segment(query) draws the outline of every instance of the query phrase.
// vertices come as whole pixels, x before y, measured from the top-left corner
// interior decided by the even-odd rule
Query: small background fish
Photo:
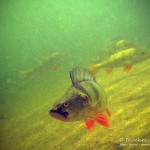
[[[110,47],[111,49],[106,53],[102,55],[106,57],[96,59],[95,62],[93,59],[93,63],[89,65],[89,69],[94,73],[92,74],[96,74],[101,68],[105,68],[107,73],[110,74],[114,68],[123,67],[125,72],[129,72],[132,68],[132,66],[140,62],[144,61],[148,59],[150,59],[150,54],[148,50],[147,51],[143,50],[140,50],[129,46],[132,46],[132,44],[131,44],[125,40],[120,40],[118,41]],[[112,54],[106,54],[110,52],[115,52]],[[112,49],[114,50],[111,50]]]
[[[35,75],[36,73],[39,76],[44,76],[42,75],[46,72],[50,72],[48,71],[52,70],[50,71],[54,72],[58,71],[60,67],[63,63],[67,61],[68,57],[67,59],[67,55],[59,52],[54,52],[50,53],[44,57],[41,58],[34,67],[26,71],[19,71],[20,76],[23,78],[27,78]]]

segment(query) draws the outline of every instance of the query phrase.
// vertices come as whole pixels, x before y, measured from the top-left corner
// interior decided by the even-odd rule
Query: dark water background
[[[55,100],[61,96],[70,84],[69,74],[68,73],[73,66],[87,66],[91,60],[91,58],[95,58],[103,53],[106,47],[115,39],[126,39],[134,43],[141,48],[148,48],[150,41],[150,21],[149,17],[150,11],[150,4],[149,0],[118,0],[114,1],[108,0],[77,0],[73,1],[67,0],[18,0],[0,0],[0,67],[1,71],[0,76],[0,135],[2,149],[28,149],[17,139],[22,137],[20,133],[24,128],[26,126],[31,126],[31,128],[26,128],[27,132],[32,131],[32,122],[35,122],[34,118],[38,118],[38,112],[41,116],[37,123],[42,117],[48,125],[46,121],[49,117],[44,118],[46,116],[49,108]],[[33,67],[41,57],[48,53],[54,51],[61,52],[69,55],[69,59],[66,59],[60,66],[58,71],[54,72],[48,72],[46,71],[42,77],[34,76],[29,79],[21,79],[18,72],[22,70],[27,70]],[[30,116],[30,114],[36,114],[37,116],[28,121],[24,117]],[[30,134],[28,135],[24,137],[28,138]],[[36,145],[33,141],[32,145]],[[26,139],[22,139],[23,142]]]

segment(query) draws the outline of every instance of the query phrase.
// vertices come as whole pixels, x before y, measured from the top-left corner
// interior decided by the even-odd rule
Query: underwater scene
[[[59,0],[6,0],[8,1],[0,0],[0,66],[1,70],[0,77],[0,150],[142,150],[146,150],[150,149],[150,47],[150,0],[144,0]]]

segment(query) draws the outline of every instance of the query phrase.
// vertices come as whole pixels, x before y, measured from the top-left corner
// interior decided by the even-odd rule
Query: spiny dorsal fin
[[[85,68],[78,67],[74,68],[71,72],[70,70],[70,77],[72,81],[73,86],[74,85],[80,83],[78,82],[87,81],[96,81],[94,77],[91,72],[87,69]]]

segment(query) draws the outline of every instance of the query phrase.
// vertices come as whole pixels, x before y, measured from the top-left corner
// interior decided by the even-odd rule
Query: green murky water
[[[150,123],[149,119],[150,113],[150,103],[149,99],[150,95],[149,89],[150,85],[149,76],[150,76],[149,59],[133,65],[133,69],[126,74],[123,70],[123,66],[119,68],[114,68],[112,73],[108,76],[105,72],[105,69],[100,69],[96,76],[98,82],[102,84],[106,92],[108,99],[109,108],[112,114],[111,121],[111,127],[106,128],[97,124],[93,131],[88,131],[85,127],[84,121],[65,123],[52,118],[47,114],[53,103],[62,96],[71,84],[69,72],[73,67],[78,66],[86,67],[99,57],[104,56],[108,58],[112,52],[112,49],[117,50],[113,46],[116,42],[124,39],[131,42],[133,47],[144,51],[149,55],[150,47],[150,32],[149,28],[150,24],[149,16],[150,12],[149,5],[149,0],[118,0],[114,1],[106,0],[78,0],[74,1],[66,0],[31,0],[6,0],[8,1],[0,0],[0,64],[1,68],[0,79],[0,149],[3,150],[95,150],[103,149],[101,150],[144,149],[149,149],[150,145]],[[53,52],[57,52],[58,56],[53,59],[49,58]],[[22,75],[22,71],[30,72],[28,77]]]

